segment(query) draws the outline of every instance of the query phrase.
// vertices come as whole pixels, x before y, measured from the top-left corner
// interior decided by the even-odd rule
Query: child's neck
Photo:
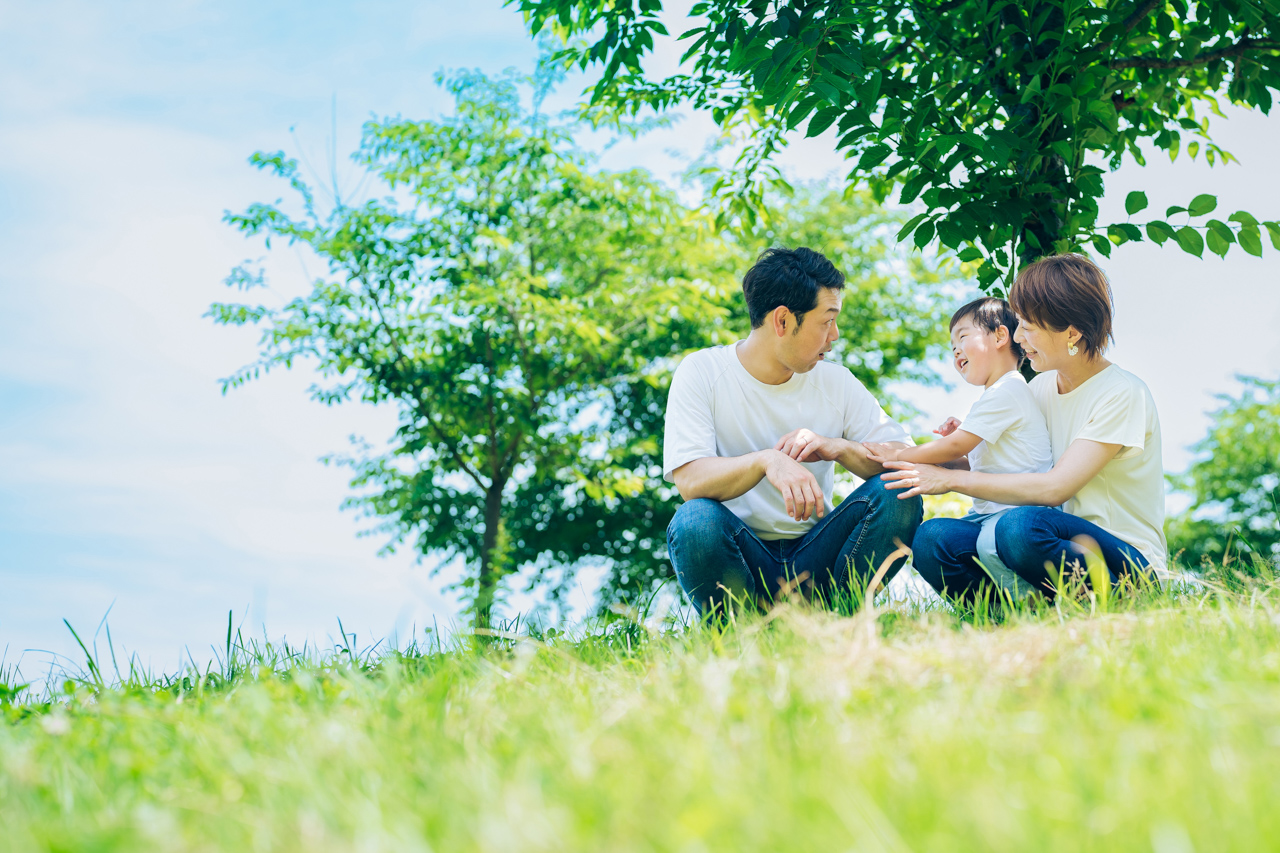
[[[997,364],[993,369],[984,387],[985,389],[989,389],[1001,378],[1010,372],[1019,369],[1016,361],[1011,357],[1006,359],[1000,359]]]

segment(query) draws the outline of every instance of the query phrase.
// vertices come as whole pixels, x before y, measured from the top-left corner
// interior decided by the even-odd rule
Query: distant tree
[[[353,467],[355,495],[346,503],[375,520],[393,548],[409,542],[420,554],[463,558],[468,568],[461,585],[479,627],[489,626],[503,579],[524,569],[555,596],[574,589],[575,568],[589,562],[608,564],[601,603],[643,595],[671,576],[664,534],[679,497],[660,477],[663,418],[671,373],[684,352],[746,335],[747,324],[738,289],[741,274],[760,250],[774,241],[826,250],[850,276],[841,357],[874,393],[885,394],[893,380],[932,378],[922,362],[941,338],[936,302],[949,279],[921,260],[887,254],[884,243],[903,219],[880,210],[867,196],[802,187],[751,232],[718,233],[647,173],[599,171],[570,138],[578,126],[541,115],[536,107],[543,82],[466,73],[441,79],[456,99],[455,115],[438,121],[369,123],[356,159],[388,188],[388,198],[324,210],[296,163],[281,153],[255,155],[250,161],[292,183],[301,211],[291,215],[282,204],[258,204],[226,220],[245,234],[308,246],[329,268],[308,293],[279,308],[237,303],[214,304],[210,315],[221,325],[261,325],[260,358],[224,381],[232,388],[272,368],[311,358],[329,383],[312,389],[313,398],[330,405],[353,399],[395,406],[400,424],[384,450],[367,444],[342,461]],[[227,282],[244,289],[263,284],[262,273],[239,267]],[[533,84],[535,109],[520,106],[524,83]]]
[[[338,205],[322,213],[296,162],[282,153],[254,155],[251,162],[290,181],[301,202],[302,215],[289,215],[282,206],[258,204],[226,220],[247,234],[308,245],[329,267],[309,293],[278,309],[240,304],[214,304],[211,314],[219,324],[262,324],[261,357],[225,382],[232,387],[270,368],[310,357],[332,384],[312,389],[315,399],[331,404],[351,399],[394,405],[400,424],[385,453],[369,447],[350,460],[359,494],[348,502],[378,520],[394,546],[409,539],[421,553],[464,557],[469,567],[463,586],[478,626],[488,627],[501,579],[547,552],[569,561],[593,556],[659,559],[666,545],[638,522],[663,495],[638,502],[657,449],[651,428],[625,429],[626,413],[650,395],[656,361],[711,342],[723,317],[733,277],[702,223],[647,173],[591,171],[590,157],[573,146],[568,128],[521,106],[521,78],[462,73],[441,80],[457,101],[455,115],[438,121],[392,120],[367,124],[357,157],[394,195],[357,206]],[[261,283],[261,277],[241,268],[228,281],[241,286]]]
[[[1254,554],[1276,565],[1280,557],[1280,382],[1250,377],[1238,377],[1245,387],[1240,397],[1219,396],[1224,405],[1212,413],[1213,422],[1208,436],[1194,448],[1198,457],[1184,474],[1170,478],[1176,487],[1194,498],[1188,511],[1169,520],[1167,530],[1171,554],[1181,553],[1181,564],[1192,569],[1234,557],[1237,565],[1251,566],[1252,561],[1238,558]]]
[[[1246,211],[1211,220],[1217,198],[1205,193],[1144,223],[1132,219],[1149,205],[1144,192],[1126,197],[1127,223],[1099,223],[1098,201],[1104,194],[1103,175],[1129,157],[1142,165],[1150,148],[1224,163],[1234,159],[1210,139],[1207,113],[1219,113],[1219,101],[1268,111],[1280,86],[1280,6],[1273,0],[1150,1],[1146,0],[970,0],[863,2],[845,0],[702,0],[691,7],[681,69],[660,80],[645,75],[656,36],[665,35],[662,0],[509,0],[523,11],[533,33],[549,27],[568,41],[561,57],[584,68],[597,65],[603,73],[590,91],[588,111],[601,122],[689,103],[747,142],[735,166],[718,183],[723,220],[754,214],[778,174],[770,159],[801,128],[811,137],[835,127],[838,149],[855,162],[848,179],[870,186],[881,200],[900,183],[900,201],[924,207],[898,233],[922,247],[936,242],[975,263],[984,289],[1009,281],[1019,265],[1047,253],[1090,249],[1108,256],[1113,245],[1145,239],[1174,242],[1190,254],[1225,254],[1233,243],[1254,256],[1263,253],[1262,230],[1280,249],[1280,222],[1260,223]]]

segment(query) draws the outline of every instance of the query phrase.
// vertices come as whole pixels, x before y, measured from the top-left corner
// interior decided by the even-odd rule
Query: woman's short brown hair
[[[1060,254],[1043,258],[1022,269],[1009,292],[1009,302],[1018,315],[1036,325],[1060,332],[1073,325],[1082,335],[1080,342],[1087,357],[1102,355],[1111,339],[1113,303],[1111,287],[1105,274],[1090,259],[1078,254]]]

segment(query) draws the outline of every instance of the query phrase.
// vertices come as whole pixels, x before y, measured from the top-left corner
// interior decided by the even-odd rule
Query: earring
[[[1069,356],[1073,356],[1077,355],[1079,351],[1077,346],[1075,342],[1070,342],[1067,351]]]

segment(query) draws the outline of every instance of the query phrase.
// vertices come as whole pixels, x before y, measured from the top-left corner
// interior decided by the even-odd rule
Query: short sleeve
[[[674,482],[672,475],[674,471],[691,461],[716,455],[716,440],[710,388],[705,370],[690,357],[679,365],[673,376],[666,409],[663,454],[663,470],[665,482]]]
[[[851,441],[884,443],[893,442],[901,442],[910,446],[914,444],[908,432],[888,415],[868,390],[851,373],[847,373],[848,384],[846,401],[844,438]]]
[[[1100,443],[1122,445],[1116,459],[1123,459],[1140,453],[1144,448],[1147,434],[1148,408],[1149,403],[1142,389],[1134,386],[1121,386],[1095,403],[1084,425],[1073,440],[1085,439]]]
[[[1008,429],[1016,424],[1020,415],[1014,396],[1017,387],[1007,383],[994,386],[980,397],[960,426],[961,429],[991,444],[996,443]]]

